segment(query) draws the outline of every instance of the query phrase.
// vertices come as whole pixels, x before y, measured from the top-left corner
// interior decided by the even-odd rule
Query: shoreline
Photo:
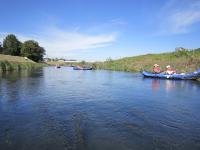
[[[37,63],[25,62],[21,63],[23,62],[16,62],[4,61],[0,61],[0,72],[14,71],[27,70],[38,68],[48,66],[47,64],[41,63]]]
[[[48,65],[44,63],[38,63],[33,61],[29,59],[24,57],[16,56],[4,55],[0,54],[0,72],[13,71],[15,70],[16,71],[32,69],[41,67],[46,66]]]

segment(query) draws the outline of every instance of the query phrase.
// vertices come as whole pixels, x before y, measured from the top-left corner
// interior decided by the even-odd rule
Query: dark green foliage
[[[86,63],[83,59],[83,61],[81,61],[81,65],[83,66],[87,64]]]
[[[2,71],[6,71],[6,67],[5,63],[1,62],[0,63],[0,73]]]
[[[17,39],[15,35],[11,34],[7,35],[3,42],[3,49],[2,53],[8,55],[19,56],[20,54],[21,42]]]
[[[93,69],[97,69],[97,64],[96,63],[92,63],[92,67]]]
[[[26,41],[22,44],[21,53],[22,56],[27,57],[32,60],[37,62],[42,61],[43,61],[43,57],[45,53],[45,52],[44,48],[40,47],[38,43],[37,42],[32,40],[27,40],[29,41]]]
[[[0,43],[0,54],[4,53],[3,52],[3,49],[1,41]]]
[[[8,34],[10,35],[7,35],[3,42],[3,47],[1,43],[0,44],[0,54],[10,55],[17,56],[22,56],[27,57],[32,60],[37,62],[42,61],[43,61],[43,57],[45,53],[45,52],[44,48],[40,47],[38,43],[35,41],[31,40],[24,42],[26,43],[21,43],[16,37],[16,36],[12,34]]]

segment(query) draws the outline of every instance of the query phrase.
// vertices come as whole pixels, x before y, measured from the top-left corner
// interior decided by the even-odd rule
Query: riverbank
[[[47,62],[47,64],[52,65],[73,66],[79,65],[82,66],[91,66],[95,69],[108,70],[117,71],[134,72],[138,72],[142,70],[144,70],[151,71],[154,64],[159,64],[162,70],[165,70],[166,65],[170,65],[179,72],[181,73],[192,72],[198,68],[200,68],[200,49],[196,49],[192,50],[184,50],[171,52],[167,53],[153,54],[149,54],[137,56],[129,57],[124,58],[115,60],[109,59],[105,61],[101,62],[84,62],[86,61],[78,62],[73,62],[55,61],[51,61]]]
[[[40,67],[47,66],[47,64],[41,63],[37,63],[29,59],[22,57],[17,56],[3,55],[0,54],[0,72],[7,71],[11,71],[15,70],[17,71],[27,69],[32,69]]]
[[[179,72],[182,73],[191,72],[195,70],[200,67],[200,49],[196,49],[194,50],[178,51],[166,53],[156,54],[149,54],[131,57],[128,57],[116,60],[108,59],[107,61],[103,62],[96,62],[92,64],[96,69],[101,69],[119,71],[134,72],[138,72],[142,70],[145,70],[150,71],[152,68],[153,64],[159,64],[162,70],[165,70],[165,65],[170,65]]]

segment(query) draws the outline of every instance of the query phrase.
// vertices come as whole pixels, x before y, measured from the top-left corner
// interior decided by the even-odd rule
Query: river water
[[[0,75],[0,149],[3,150],[162,150],[200,150],[200,83],[196,81],[179,81],[152,79],[143,78],[140,74],[108,71],[75,71],[71,68],[63,67],[60,70],[53,67],[47,67],[39,70],[5,73]]]

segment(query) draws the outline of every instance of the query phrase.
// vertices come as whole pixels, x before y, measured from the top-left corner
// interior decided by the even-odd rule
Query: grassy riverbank
[[[73,66],[79,65],[82,66],[91,66],[95,69],[110,70],[117,71],[134,72],[138,72],[142,70],[146,70],[150,71],[155,63],[159,64],[162,70],[165,70],[166,65],[170,65],[179,72],[183,73],[186,72],[190,72],[195,70],[200,67],[200,49],[195,49],[193,50],[184,50],[158,54],[149,54],[131,57],[122,58],[117,60],[107,59],[107,61],[101,62],[92,62],[94,63],[82,61],[83,62],[68,62],[60,61],[46,62],[50,65],[54,65]]]
[[[92,64],[96,69],[114,70],[117,71],[137,72],[141,70],[151,70],[153,65],[153,64],[157,63],[161,66],[162,70],[165,70],[165,66],[170,64],[173,68],[177,69],[178,72],[188,72],[193,71],[198,68],[200,68],[200,49],[196,49],[194,50],[178,51],[174,52],[157,54],[149,54],[138,56],[122,58],[123,59],[114,60],[108,59],[107,61],[103,62],[96,62]]]
[[[29,59],[25,59],[24,57],[15,56],[5,55],[1,55],[0,53],[0,72],[5,71],[19,70],[30,69],[41,67],[45,66],[45,64],[41,63],[37,63]]]

